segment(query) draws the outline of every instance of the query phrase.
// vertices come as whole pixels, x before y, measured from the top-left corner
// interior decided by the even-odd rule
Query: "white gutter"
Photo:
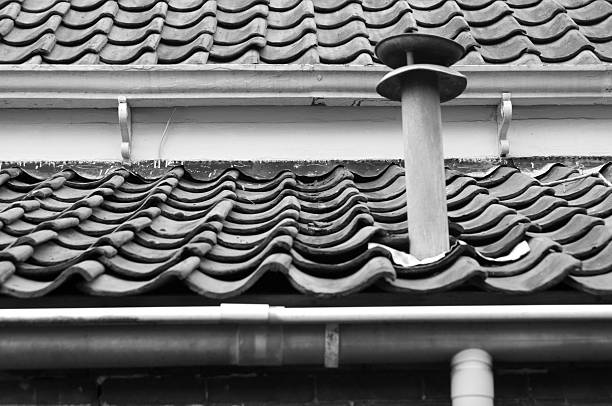
[[[389,69],[382,66],[306,65],[189,65],[167,66],[109,66],[9,65],[0,67],[0,108],[117,108],[117,96],[125,96],[132,107],[203,106],[216,105],[305,105],[322,104],[342,106],[395,105],[375,93],[376,84]],[[447,104],[452,105],[498,105],[502,93],[511,92],[513,105],[543,105],[574,104],[591,105],[612,103],[612,65],[580,66],[456,66],[468,78],[468,88],[461,97]]]
[[[261,304],[222,304],[218,306],[133,307],[10,309],[0,309],[0,325],[13,324],[205,324],[331,324],[418,323],[463,322],[543,322],[612,321],[612,305],[506,305],[484,306],[392,306],[370,307],[329,307],[291,308]]]

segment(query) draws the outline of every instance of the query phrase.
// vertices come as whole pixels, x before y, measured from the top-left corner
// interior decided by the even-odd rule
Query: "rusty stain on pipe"
[[[326,324],[325,331],[325,340],[324,363],[325,367],[330,368],[337,368],[339,365],[339,358],[340,336],[339,325],[336,323]]]

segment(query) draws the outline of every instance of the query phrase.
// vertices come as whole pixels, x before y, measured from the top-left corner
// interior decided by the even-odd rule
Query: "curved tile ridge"
[[[403,0],[395,0],[382,2],[366,1],[363,4],[364,15],[370,43],[374,46],[382,39],[392,35],[403,33],[412,32],[417,30],[417,23],[409,3]]]
[[[321,62],[317,50],[317,27],[315,21],[315,8],[313,2],[308,0],[296,2],[271,2],[267,21],[266,44],[260,53],[261,61],[267,63],[302,63],[315,64]]]
[[[319,1],[314,1],[315,15],[314,19],[317,29],[318,52],[321,62],[332,64],[356,64],[365,65],[372,64],[373,50],[369,38],[365,12],[360,2],[348,1]]]
[[[267,44],[265,39],[268,14],[268,3],[257,0],[240,1],[236,2],[217,0],[218,5],[216,13],[217,25],[214,35],[212,48],[210,52],[210,61],[217,63],[221,62],[230,63],[260,63],[260,50]]]
[[[158,62],[166,64],[187,63],[203,64],[207,62],[213,45],[213,37],[217,29],[217,1],[207,1],[193,2],[186,4],[170,1],[166,19],[163,22],[160,44],[157,50]]]
[[[164,2],[157,2],[147,9],[127,7],[119,7],[113,19],[114,24],[108,36],[108,41],[99,53],[100,62],[108,64],[126,64],[135,63],[139,64],[144,60],[158,62],[157,49],[160,43],[163,20],[168,20],[168,5]]]
[[[404,261],[410,242],[406,224],[404,170],[394,164],[367,178],[339,165],[316,177],[299,175],[287,169],[265,178],[255,178],[233,167],[205,181],[179,167],[173,168],[160,178],[144,179],[120,167],[100,178],[88,179],[67,169],[48,178],[39,178],[14,167],[0,171],[0,292],[17,297],[32,297],[50,294],[59,287],[72,287],[93,295],[134,295],[178,285],[212,298],[224,298],[287,283],[300,292],[324,297],[343,295],[374,287],[401,292],[435,292],[467,287],[512,293],[529,293],[552,288],[564,282],[589,293],[608,294],[612,291],[612,227],[612,163],[581,172],[554,163],[531,175],[507,166],[498,166],[483,174],[464,174],[448,169],[446,189],[452,249],[443,256],[425,261]]]

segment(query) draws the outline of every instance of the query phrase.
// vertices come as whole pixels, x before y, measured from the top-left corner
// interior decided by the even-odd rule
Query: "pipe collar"
[[[220,312],[220,319],[221,323],[268,323],[270,318],[270,306],[266,304],[251,304],[229,303],[223,303],[219,306]]]

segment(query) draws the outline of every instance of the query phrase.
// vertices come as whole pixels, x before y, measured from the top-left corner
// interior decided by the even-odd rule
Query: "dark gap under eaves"
[[[291,170],[299,176],[317,177],[330,172],[334,167],[341,165],[352,171],[359,177],[374,177],[391,164],[403,165],[403,159],[380,160],[372,159],[370,160],[347,160],[299,161],[295,160],[251,161],[164,161],[144,160],[125,165],[120,162],[104,161],[37,161],[1,162],[2,168],[19,167],[39,177],[48,177],[64,169],[71,168],[83,176],[100,177],[115,169],[123,166],[146,178],[155,178],[161,176],[174,166],[183,165],[194,177],[204,180],[215,179],[229,168],[237,168],[247,176],[262,178],[273,177],[283,170]],[[573,168],[588,168],[612,162],[612,157],[608,156],[593,157],[577,156],[548,156],[546,157],[524,157],[481,159],[446,159],[445,164],[448,168],[464,172],[482,172],[498,165],[512,166],[528,172],[539,169],[550,163],[560,163]]]
[[[537,293],[510,295],[506,293],[485,292],[473,290],[457,290],[448,292],[421,294],[391,293],[368,289],[359,293],[331,298],[319,297],[299,293],[293,289],[281,292],[256,292],[256,287],[244,294],[220,300],[209,299],[194,293],[177,283],[162,291],[134,296],[116,297],[86,296],[79,292],[68,289],[60,289],[40,298],[21,299],[8,297],[0,297],[0,308],[53,308],[68,307],[72,308],[85,307],[140,307],[163,306],[214,306],[224,303],[268,304],[274,306],[299,307],[402,306],[447,306],[470,305],[525,305],[548,304],[612,304],[612,295],[604,296],[597,296],[568,289],[562,290],[556,289]]]

